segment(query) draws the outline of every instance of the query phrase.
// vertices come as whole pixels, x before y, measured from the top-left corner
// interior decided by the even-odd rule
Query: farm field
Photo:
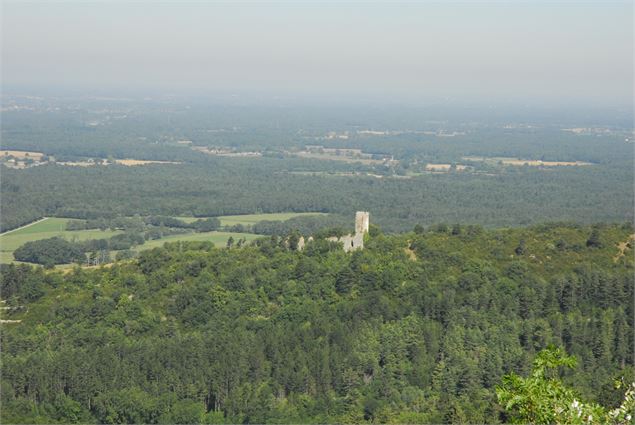
[[[333,177],[349,177],[353,178],[358,177],[372,177],[382,179],[387,178],[409,179],[413,177],[409,175],[387,175],[375,174],[367,172],[345,172],[323,171],[289,171],[285,172],[281,172],[278,174],[301,175],[310,176]]]
[[[148,241],[134,248],[136,252],[163,246],[163,244],[167,242],[186,241],[211,241],[218,247],[225,247],[229,237],[233,237],[235,241],[242,238],[246,239],[248,242],[255,239],[264,236],[255,234],[228,232],[213,231],[211,232],[195,233],[175,235],[170,236],[155,240]]]
[[[66,230],[66,224],[74,219],[48,217],[25,226],[0,235],[0,263],[9,263],[14,262],[13,253],[17,248],[27,242],[59,236],[69,240],[105,239],[124,232],[109,230],[104,231],[95,229],[70,231]],[[219,246],[225,246],[227,239],[231,236],[236,240],[243,238],[249,241],[261,236],[247,233],[219,232],[193,233],[174,235],[155,240],[148,241],[142,245],[137,246],[134,250],[139,251],[161,246],[166,242],[183,241],[210,241]],[[265,220],[276,220],[283,221],[295,217],[320,215],[324,213],[274,213],[270,214],[258,214],[223,216],[219,218],[223,226],[230,226],[238,224],[249,225]],[[193,217],[177,217],[182,220],[189,223],[200,219]]]
[[[323,160],[341,161],[353,164],[356,163],[360,163],[366,165],[381,165],[386,163],[387,161],[379,159],[374,159],[363,157],[358,157],[352,156],[323,153],[301,151],[299,152],[293,152],[292,155],[303,158]],[[398,161],[389,161],[395,163]]]
[[[172,161],[145,160],[129,159],[117,159],[114,161],[118,164],[128,166],[144,165],[151,164],[182,164],[182,162]]]
[[[257,214],[235,215],[222,216],[218,217],[222,226],[231,226],[239,224],[246,225],[252,225],[260,221],[268,220],[269,221],[284,221],[292,218],[304,216],[308,216],[327,215],[324,213],[313,212],[309,213],[277,213]],[[182,217],[177,218],[185,222],[190,223],[195,221],[202,217]]]
[[[115,159],[114,162],[119,165],[132,166],[146,165],[153,164],[182,164],[182,162],[172,161],[143,160],[134,159]],[[84,167],[88,167],[100,165],[105,166],[110,165],[109,161],[105,159],[99,159],[95,160],[91,159],[89,160],[81,161],[77,161],[55,162],[59,165],[69,166]]]
[[[428,163],[426,166],[426,171],[439,172],[448,172],[452,169],[452,164],[446,163]],[[465,171],[467,168],[467,166],[459,164],[455,165],[456,171]]]
[[[489,158],[483,157],[463,157],[463,160],[470,161],[484,162],[497,163],[501,163],[505,165],[518,166],[528,165],[529,166],[544,166],[548,167],[561,166],[587,166],[592,164],[588,162],[578,161],[551,161],[535,160],[504,157],[493,157]]]
[[[72,219],[62,218],[46,218],[38,222],[0,235],[0,263],[9,263],[13,261],[13,252],[22,245],[27,242],[59,236],[69,240],[77,239],[75,240],[99,239],[108,238],[112,236],[124,232],[107,230],[103,231],[94,229],[88,230],[66,231],[66,224]]]
[[[15,158],[22,159],[30,158],[35,160],[39,160],[45,155],[41,152],[26,151],[12,150],[0,150],[0,157],[6,157],[11,156]]]

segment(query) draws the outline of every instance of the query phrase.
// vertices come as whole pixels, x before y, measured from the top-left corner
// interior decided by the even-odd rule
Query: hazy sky
[[[348,96],[363,95],[394,98],[452,97],[474,99],[517,99],[614,104],[629,104],[633,95],[633,10],[631,2],[548,2],[544,1],[436,2],[232,2],[32,2],[2,1],[2,80],[5,91],[15,87],[74,87],[108,90],[140,89],[159,92],[224,91],[341,95]]]

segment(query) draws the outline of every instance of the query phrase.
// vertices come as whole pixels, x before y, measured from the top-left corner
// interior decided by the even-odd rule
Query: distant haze
[[[471,2],[455,3],[417,2],[407,3],[357,2],[320,4],[311,2],[176,2],[170,3],[132,2],[2,2],[2,81],[4,90],[25,87],[63,87],[102,91],[135,89],[169,93],[229,91],[336,96],[368,96],[393,99],[412,99],[432,97],[492,100],[511,100],[568,103],[582,102],[624,106],[633,102],[633,8],[631,2]]]

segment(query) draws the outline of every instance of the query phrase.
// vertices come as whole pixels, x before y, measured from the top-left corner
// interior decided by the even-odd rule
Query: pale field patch
[[[126,159],[117,159],[114,161],[118,164],[128,166],[134,166],[152,164],[181,164],[181,162],[171,161],[148,160]]]
[[[41,152],[24,151],[12,150],[0,150],[0,157],[7,157],[11,156],[18,159],[23,159],[30,158],[39,161],[45,155]]]
[[[393,160],[389,160],[373,159],[366,157],[361,158],[359,157],[333,154],[312,152],[301,151],[292,153],[294,155],[302,158],[315,159],[337,161],[341,161],[349,163],[360,163],[366,165],[396,164],[398,161]]]
[[[432,163],[428,163],[427,165],[426,163],[426,171],[439,172],[449,172],[452,166],[451,164],[446,164],[442,163],[436,164]],[[458,171],[462,171],[466,170],[467,167],[465,165],[457,164],[456,166],[456,170]]]
[[[233,215],[221,216],[217,217],[220,221],[222,226],[230,226],[238,224],[247,225],[252,225],[261,221],[284,221],[296,217],[317,216],[322,215],[326,215],[325,213],[313,212],[309,212],[305,213],[271,213],[255,214]],[[174,217],[187,223],[191,223],[197,220],[207,218],[209,217],[194,217],[178,216],[180,217]]]
[[[526,165],[531,166],[543,166],[547,167],[560,166],[588,166],[593,164],[588,162],[578,161],[552,161],[534,160],[514,158],[504,157],[493,157],[489,158],[485,157],[463,157],[463,160],[472,161],[492,162],[501,163],[505,165],[520,166]]]

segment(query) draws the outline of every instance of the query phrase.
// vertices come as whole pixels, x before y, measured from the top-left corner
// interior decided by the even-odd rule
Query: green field
[[[65,218],[45,218],[45,219],[32,225],[27,226],[14,231],[10,231],[0,235],[0,263],[9,263],[13,261],[13,252],[22,245],[27,242],[59,236],[69,240],[76,240],[99,239],[108,238],[116,234],[124,233],[120,231],[85,230],[71,231],[65,230],[67,222],[71,220]]]
[[[24,235],[34,233],[54,232],[57,231],[57,232],[66,230],[66,226],[69,219],[59,218],[44,218],[31,224],[26,225],[20,228],[3,233],[2,236],[17,235]]]
[[[186,241],[210,241],[219,247],[225,247],[227,241],[230,236],[234,238],[235,241],[242,238],[246,239],[248,242],[262,236],[260,235],[245,233],[224,232],[212,231],[214,232],[194,233],[188,234],[174,235],[155,240],[148,241],[141,245],[135,247],[134,251],[141,251],[157,247],[161,247],[165,242]]]
[[[92,229],[88,230],[66,231],[66,224],[73,219],[63,218],[46,218],[38,222],[0,235],[0,263],[9,263],[14,262],[13,253],[17,248],[27,242],[59,236],[69,240],[104,239],[124,232],[108,230],[104,231]],[[248,242],[261,236],[259,235],[242,233],[220,232],[193,233],[174,235],[159,239],[149,241],[135,248],[135,252],[162,246],[165,242],[184,241],[210,241],[220,247],[226,245],[227,239],[231,236],[236,240],[244,237]],[[323,215],[323,213],[273,213],[271,214],[255,214],[223,216],[219,217],[222,226],[232,226],[237,224],[252,225],[262,220],[283,221],[294,217]],[[176,217],[189,223],[200,219],[193,217]]]
[[[324,213],[311,212],[309,213],[279,213],[257,214],[233,215],[222,216],[218,217],[222,226],[232,226],[237,224],[248,225],[252,225],[260,221],[284,221],[292,218],[310,216],[327,215]],[[200,219],[196,217],[175,217],[185,222],[190,223]]]

